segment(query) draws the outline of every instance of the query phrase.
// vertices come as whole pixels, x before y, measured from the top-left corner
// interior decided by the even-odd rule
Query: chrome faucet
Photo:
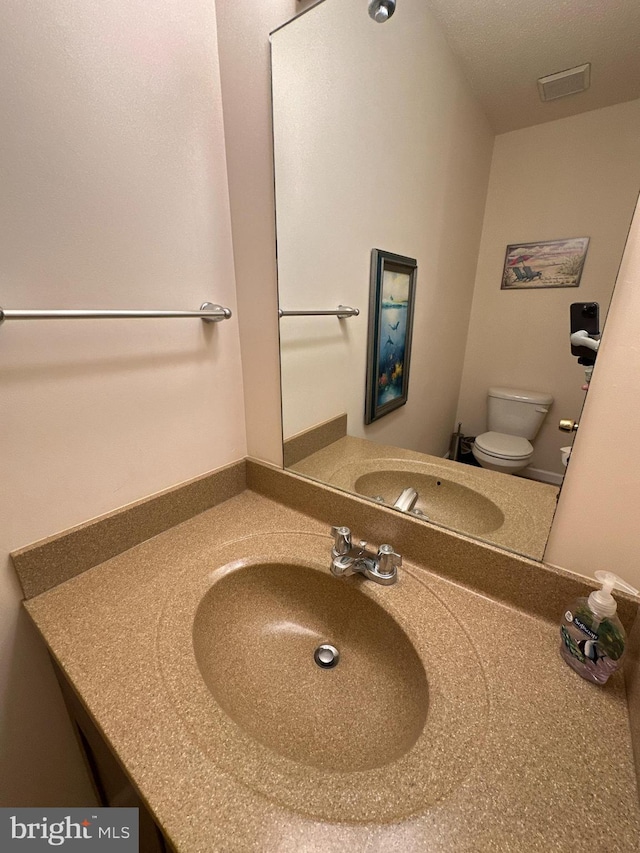
[[[345,577],[359,572],[371,580],[384,585],[388,585],[396,582],[398,577],[398,569],[402,564],[402,557],[396,553],[391,545],[385,544],[381,545],[376,554],[366,550],[367,543],[361,540],[358,545],[352,545],[351,532],[349,528],[342,526],[334,526],[330,529],[334,538],[334,543],[331,553],[332,559],[330,569],[332,574],[337,577]]]
[[[393,505],[393,507],[403,512],[409,513],[413,511],[414,508],[419,496],[416,490],[411,487],[406,487],[401,493]]]

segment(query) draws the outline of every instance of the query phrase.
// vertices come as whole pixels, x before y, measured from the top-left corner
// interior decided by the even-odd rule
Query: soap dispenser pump
[[[634,595],[639,595],[638,591],[612,573],[604,571],[596,571],[594,576],[602,584],[602,588],[592,592],[587,598],[580,598],[573,602],[564,613],[560,630],[561,636],[560,653],[566,663],[585,679],[598,684],[604,684],[608,679],[621,665],[625,647],[626,635],[623,627],[616,614],[617,604],[611,593],[614,587]]]

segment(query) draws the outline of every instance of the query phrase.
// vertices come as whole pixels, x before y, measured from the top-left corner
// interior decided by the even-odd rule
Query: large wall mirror
[[[580,1],[526,0],[505,5],[501,0],[398,0],[394,14],[383,24],[369,17],[367,0],[325,0],[271,35],[282,383],[285,467],[536,559],[542,557],[564,471],[563,450],[573,438],[557,429],[560,418],[578,420],[584,399],[585,370],[572,355],[568,336],[571,303],[598,304],[603,326],[640,185],[640,6],[636,0]],[[417,262],[411,349],[403,354],[397,338],[403,306],[394,303],[391,277],[377,302],[372,299],[372,250],[413,259]],[[396,381],[411,363],[407,402],[367,424],[365,420],[370,312],[377,311],[379,363],[373,382]],[[551,79],[551,96],[573,88],[590,75],[586,90],[542,101],[537,79],[587,65],[573,76]],[[359,309],[357,317],[312,313],[335,310],[341,305]],[[577,241],[589,237],[586,259]],[[452,440],[460,423],[464,441]],[[522,436],[532,423],[534,438]]]

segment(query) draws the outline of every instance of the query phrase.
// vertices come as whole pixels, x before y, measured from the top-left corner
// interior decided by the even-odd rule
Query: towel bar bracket
[[[219,322],[231,318],[232,314],[231,310],[214,303],[204,302],[200,308],[200,312],[215,312],[216,316],[202,316],[203,321],[210,323]]]

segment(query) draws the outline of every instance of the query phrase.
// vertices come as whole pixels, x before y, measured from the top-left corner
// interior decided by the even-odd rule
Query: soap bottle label
[[[582,675],[603,684],[617,668],[624,649],[624,636],[613,620],[605,618],[600,621],[586,604],[573,610],[567,610],[564,615],[561,631],[562,644],[561,651],[566,660]]]

